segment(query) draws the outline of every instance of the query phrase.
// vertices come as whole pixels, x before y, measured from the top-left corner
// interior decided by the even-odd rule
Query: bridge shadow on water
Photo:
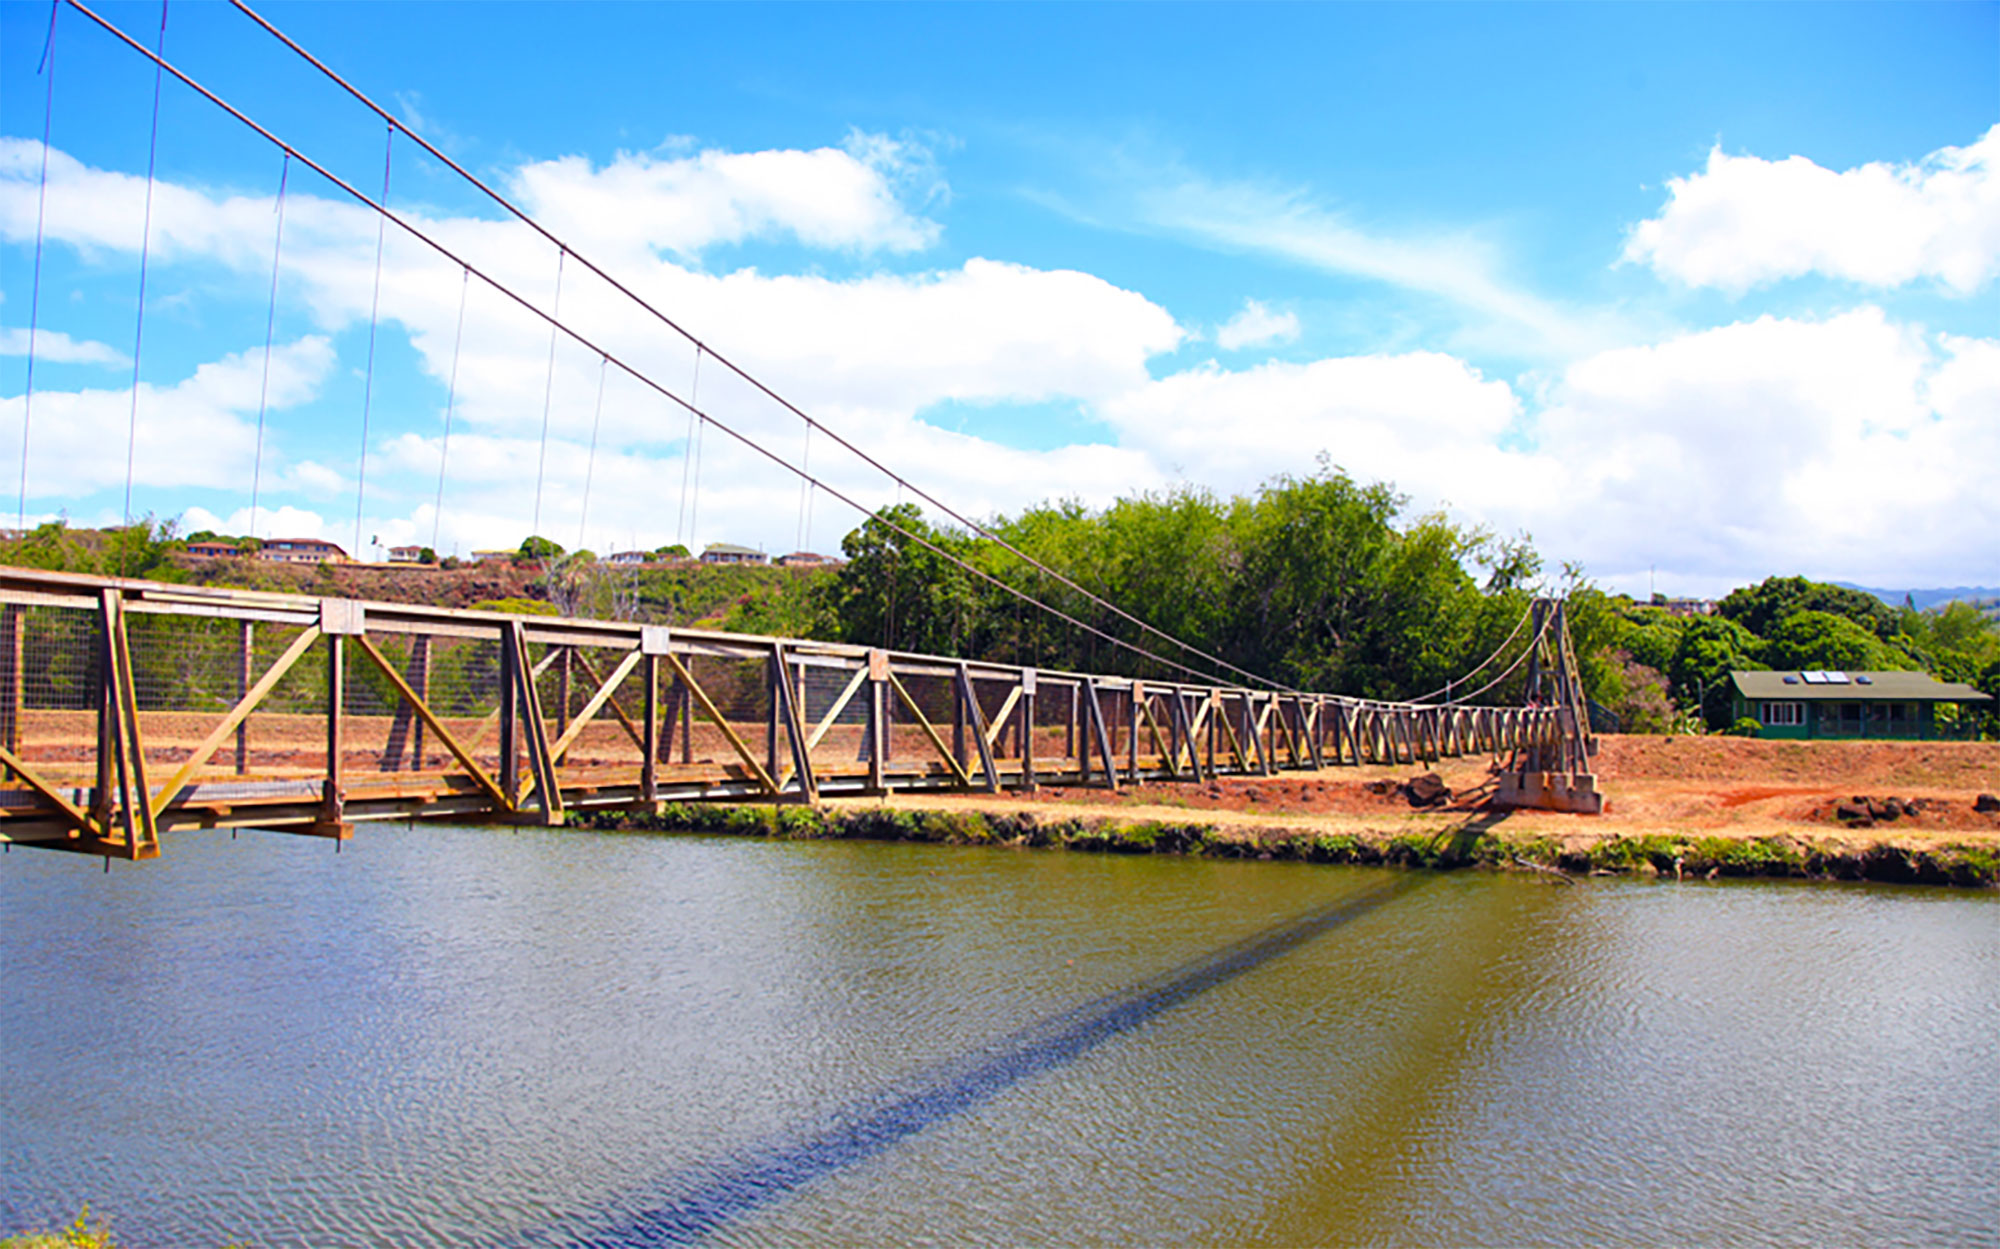
[[[695,1167],[660,1185],[661,1199],[625,1203],[565,1227],[548,1229],[536,1242],[594,1248],[686,1244],[819,1178],[870,1159],[911,1136],[985,1102],[1033,1076],[1060,1067],[1102,1043],[1370,913],[1429,878],[1413,872],[1258,932],[1125,990],[1109,994],[1031,1024],[974,1051],[837,1110],[816,1125]]]

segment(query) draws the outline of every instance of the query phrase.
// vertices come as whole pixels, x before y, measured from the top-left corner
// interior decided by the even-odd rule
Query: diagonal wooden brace
[[[364,635],[354,635],[363,654],[385,674],[401,695],[478,785],[505,811],[514,809],[499,785],[476,762],[467,748],[461,745],[425,701],[419,698],[406,680]]]
[[[171,777],[152,800],[152,812],[156,817],[166,809],[191,779],[235,732],[261,702],[321,636],[319,625],[305,627],[301,633]],[[380,665],[381,659],[364,640],[363,646]]]

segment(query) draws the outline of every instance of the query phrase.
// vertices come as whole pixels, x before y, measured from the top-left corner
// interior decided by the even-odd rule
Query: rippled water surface
[[[132,1245],[997,1244],[2000,1244],[2000,897],[1906,889],[1583,882],[1019,851],[425,828],[368,828],[339,856],[321,842],[267,835],[179,834],[160,861],[133,867],[18,850],[0,864],[0,1232],[68,1218],[87,1199]]]

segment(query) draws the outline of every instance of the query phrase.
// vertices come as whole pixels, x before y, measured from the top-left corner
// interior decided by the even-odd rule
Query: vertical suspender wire
[[[702,444],[705,440],[706,420],[705,416],[696,422],[692,447],[693,486],[688,498],[688,532],[686,541],[691,547],[697,539]],[[699,368],[702,353],[698,347],[695,368],[694,385],[698,386]],[[698,392],[691,389],[690,404],[698,403]]]
[[[796,541],[795,550],[803,552],[807,549],[805,544],[808,510],[811,488],[809,473],[809,463],[812,427],[808,422],[805,426],[803,447],[800,466],[801,472],[798,532]]]
[[[451,370],[450,374],[443,437],[441,442],[438,484],[434,505],[432,550],[437,549],[440,532],[442,497],[445,481],[449,442],[455,404],[456,382],[461,353],[463,326],[469,289],[470,268],[464,268],[462,272],[461,300],[456,326]]]
[[[553,305],[551,315],[551,330],[538,461],[535,501],[531,534],[540,537],[540,516],[543,494],[543,488],[557,344],[560,332],[559,314],[563,272],[566,251],[559,248]]]
[[[361,428],[361,442],[357,465],[357,505],[354,529],[353,558],[360,558],[363,511],[365,504],[365,473],[372,400],[372,377],[379,320],[379,300],[386,228],[388,200],[395,126],[388,126],[385,144],[383,190],[380,202],[384,211],[378,214],[378,235],[374,274],[366,370],[364,377],[364,399]]]
[[[694,455],[698,398],[698,385],[702,348],[700,344],[696,343],[690,398],[688,406],[688,426],[683,448],[683,478],[679,508],[677,510],[676,544],[685,544],[691,541],[691,535],[686,534],[685,529],[689,482]]]
[[[256,538],[259,512],[261,477],[261,461],[267,411],[269,375],[274,343],[275,315],[278,291],[284,216],[290,157],[288,151],[284,157],[275,211],[277,219],[274,241],[274,252],[267,318],[267,336],[260,385],[250,517],[250,537]]]
[[[138,404],[146,282],[149,257],[150,221],[156,166],[158,123],[164,60],[156,65],[156,77],[152,108],[147,179],[139,271],[138,304],[135,320],[134,366],[128,432],[128,446],[123,513],[125,527],[129,529],[131,522],[131,499],[136,443],[136,420]],[[157,38],[156,56],[163,58],[164,38],[168,13],[167,0],[162,0],[160,25]],[[130,553],[131,545],[127,534],[126,551]]]
[[[608,365],[608,356],[602,356],[600,367],[600,376],[588,455],[578,534],[578,549],[584,549],[586,545],[585,538],[589,503],[594,473],[594,460],[601,419]]]
[[[39,73],[46,71],[44,128],[38,201],[24,398],[19,500],[16,526],[25,532],[25,508],[32,409],[36,337],[38,333],[39,288],[43,254],[49,146],[52,133],[54,70],[54,38],[60,0],[52,0],[48,33]]]

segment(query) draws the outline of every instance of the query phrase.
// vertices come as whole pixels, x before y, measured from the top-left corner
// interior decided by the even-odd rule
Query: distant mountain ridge
[[[1904,590],[1888,590],[1837,581],[1832,584],[1870,594],[1895,607],[1903,606],[1906,598],[1920,611],[1955,601],[1965,601],[1984,607],[2000,600],[2000,587],[1960,587]]]

